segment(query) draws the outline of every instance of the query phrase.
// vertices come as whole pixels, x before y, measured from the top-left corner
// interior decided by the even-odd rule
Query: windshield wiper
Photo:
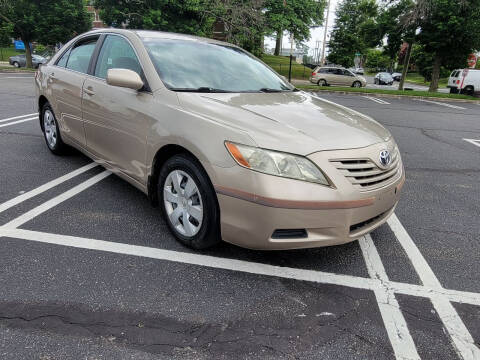
[[[191,92],[210,93],[229,93],[232,91],[222,89],[218,89],[209,87],[199,87],[197,88],[170,88],[170,90],[182,92]]]
[[[271,93],[283,92],[282,91],[284,90],[269,88],[263,88],[259,89],[260,92]]]

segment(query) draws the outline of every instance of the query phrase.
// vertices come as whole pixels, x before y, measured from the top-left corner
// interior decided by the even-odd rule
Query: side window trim
[[[100,52],[107,35],[103,34],[102,33],[97,41],[96,46],[92,55],[87,72],[88,75],[94,76],[96,66],[98,58]]]

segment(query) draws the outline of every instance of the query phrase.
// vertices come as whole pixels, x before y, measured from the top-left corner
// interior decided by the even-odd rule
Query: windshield
[[[202,42],[194,40],[144,38],[143,41],[161,79],[169,89],[176,91],[223,92],[270,92],[291,91],[295,88],[285,82],[275,73],[261,62],[239,48],[222,44]]]

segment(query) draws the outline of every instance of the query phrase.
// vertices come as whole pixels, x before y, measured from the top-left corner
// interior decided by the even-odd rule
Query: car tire
[[[461,93],[466,95],[473,96],[474,94],[474,90],[473,86],[468,86],[463,89],[462,89]]]
[[[41,126],[48,149],[55,155],[61,155],[65,154],[67,146],[66,146],[61,137],[59,126],[51,106],[48,102],[42,107],[41,118]]]
[[[450,94],[458,94],[458,92],[459,92],[457,88],[450,88]]]
[[[377,79],[374,79],[374,84],[377,85]]]
[[[20,68],[20,64],[19,63],[15,61],[15,63],[14,61],[12,65],[16,68]]]
[[[177,154],[168,159],[161,168],[158,178],[157,191],[160,208],[170,230],[179,242],[186,246],[197,250],[211,247],[221,242],[220,229],[220,212],[216,194],[206,172],[198,161],[188,154]],[[186,214],[188,217],[187,222],[183,221]],[[190,189],[188,195],[186,192],[188,187]]]
[[[317,82],[318,87],[319,86],[328,86],[328,83],[325,81],[327,80],[321,79]]]
[[[354,84],[353,82],[352,87],[357,88],[361,88],[362,86],[361,82],[359,81],[354,81]]]

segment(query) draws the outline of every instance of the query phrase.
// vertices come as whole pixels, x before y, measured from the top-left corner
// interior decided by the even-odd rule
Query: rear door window
[[[66,68],[83,73],[87,73],[91,58],[94,51],[96,45],[97,39],[91,39],[93,40],[88,40],[77,45],[71,50],[70,55],[67,62]]]
[[[65,52],[57,62],[56,65],[60,67],[65,67],[67,63],[69,55],[71,51],[71,48]]]

